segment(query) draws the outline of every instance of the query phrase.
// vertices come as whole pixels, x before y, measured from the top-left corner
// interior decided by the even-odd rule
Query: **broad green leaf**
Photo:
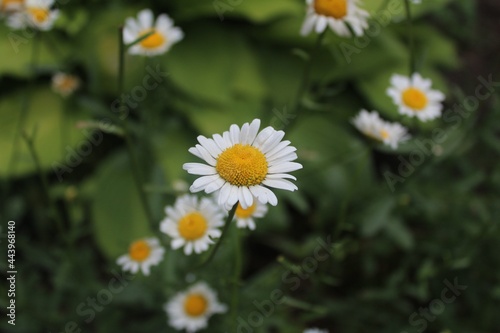
[[[53,168],[57,165],[67,167],[72,170],[80,163],[87,154],[88,150],[92,150],[96,145],[86,143],[87,138],[92,138],[92,133],[86,130],[76,129],[76,123],[83,114],[80,110],[65,106],[65,101],[58,95],[45,87],[37,87],[30,96],[23,92],[17,92],[6,98],[0,99],[0,117],[2,121],[0,128],[0,149],[2,153],[0,159],[0,175],[5,176],[7,172],[10,172],[8,176],[20,176],[35,171],[35,164],[26,144],[17,131],[20,122],[22,105],[29,99],[29,108],[27,116],[21,129],[30,136],[35,132],[34,145],[43,169]],[[13,150],[16,149],[14,169],[9,171]],[[80,148],[85,149],[82,154],[78,152]]]
[[[119,256],[126,253],[131,242],[140,238],[146,237],[151,235],[150,228],[146,217],[141,205],[139,196],[135,187],[131,171],[128,155],[121,150],[102,163],[96,174],[96,180],[94,186],[95,192],[93,197],[92,212],[92,220],[95,238],[97,243],[102,251],[109,259],[114,260]]]

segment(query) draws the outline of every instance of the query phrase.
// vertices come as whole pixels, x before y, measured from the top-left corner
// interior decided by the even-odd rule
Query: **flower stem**
[[[38,176],[39,176],[42,187],[43,192],[50,211],[53,219],[55,220],[62,238],[63,239],[67,240],[62,220],[58,212],[56,202],[52,198],[50,194],[49,188],[49,184],[46,176],[43,172],[40,161],[35,148],[34,144],[35,132],[30,138],[27,133],[23,131],[22,133],[22,137],[26,143],[30,154],[34,162]]]
[[[410,0],[403,0],[405,4],[405,8],[408,27],[408,40],[410,55],[410,65],[409,63],[410,76],[412,76],[416,71],[416,60],[414,35],[413,22],[410,5]]]
[[[124,137],[126,142],[127,150],[130,159],[133,178],[144,212],[152,229],[156,230],[154,219],[150,210],[145,190],[142,185],[142,179],[139,165],[137,157],[134,151],[130,130],[124,117],[121,114],[118,118],[124,131]],[[121,96],[123,92],[124,82],[125,56],[125,45],[123,41],[123,27],[119,27],[119,60],[118,83],[118,94]],[[123,102],[121,98],[120,101],[119,109],[123,110]]]
[[[224,239],[228,231],[229,226],[231,223],[234,217],[238,203],[236,203],[229,212],[224,225],[221,236],[218,240],[210,254],[202,263],[195,268],[196,269],[202,268],[203,267],[210,262],[214,257],[217,251]]]
[[[302,76],[301,83],[295,97],[293,104],[292,114],[296,122],[298,117],[302,110],[302,100],[310,85],[310,81],[311,71],[314,58],[315,59],[323,41],[327,30],[318,35],[316,42],[306,62]],[[290,123],[284,125],[286,128]]]
[[[236,332],[237,317],[239,300],[240,281],[241,277],[242,267],[242,251],[240,235],[240,228],[235,228],[233,237],[235,252],[235,265],[234,270],[232,295],[231,306],[231,317],[232,332]]]
[[[31,99],[30,98],[32,94],[35,82],[36,76],[36,72],[40,51],[41,37],[41,33],[35,30],[35,35],[33,39],[31,58],[29,66],[32,72],[28,82],[27,89],[25,91],[25,95],[22,101],[20,114],[19,119],[16,130],[14,134],[12,149],[7,168],[7,175],[10,175],[15,169],[18,155],[19,151],[19,142],[22,135],[23,128],[26,120],[29,113]],[[7,188],[8,191],[8,185]]]

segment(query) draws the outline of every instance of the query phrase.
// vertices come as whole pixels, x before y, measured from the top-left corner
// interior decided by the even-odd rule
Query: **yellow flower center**
[[[314,5],[315,12],[320,15],[331,17],[336,19],[340,19],[344,18],[347,14],[348,6],[347,0],[315,0]]]
[[[197,317],[204,314],[206,312],[208,305],[208,303],[205,297],[199,294],[190,294],[192,295],[188,295],[185,301],[184,305],[184,309],[187,314],[192,317]]]
[[[254,199],[254,204],[247,208],[246,209],[242,208],[241,204],[239,202],[235,213],[235,214],[237,218],[242,218],[242,219],[251,217],[254,213],[256,209],[257,205],[256,201]]]
[[[129,249],[129,255],[132,260],[141,262],[148,258],[151,252],[151,248],[149,244],[144,240],[140,240],[133,243],[132,243]]]
[[[203,215],[197,212],[193,212],[195,213],[190,213],[185,216],[179,221],[178,225],[178,229],[179,233],[184,239],[189,240],[195,240],[200,238],[205,235],[205,233],[208,227],[208,224],[206,220]]]
[[[384,130],[381,130],[380,133],[381,138],[385,140],[385,139],[389,138],[390,135],[389,135],[388,131]]]
[[[46,21],[48,19],[49,15],[49,10],[48,10],[44,8],[28,8],[28,11],[32,19],[37,23],[42,23]]]
[[[427,96],[420,90],[416,88],[407,88],[403,93],[402,97],[404,104],[405,104],[412,109],[419,111],[423,109],[427,106],[428,102]]]
[[[216,170],[222,178],[231,184],[237,186],[252,186],[261,184],[267,175],[268,169],[267,161],[265,156],[261,151],[254,147],[249,145],[236,144],[222,152],[217,159]]]
[[[166,40],[165,36],[164,36],[153,29],[153,30],[146,31],[141,34],[142,35],[153,32],[153,33],[141,41],[140,44],[143,47],[147,49],[153,49],[159,47],[164,44]]]

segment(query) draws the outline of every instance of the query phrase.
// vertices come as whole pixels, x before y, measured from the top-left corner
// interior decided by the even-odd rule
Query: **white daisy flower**
[[[302,333],[329,333],[329,331],[327,330],[325,330],[317,328],[309,328],[303,331],[305,332]]]
[[[356,36],[363,36],[364,30],[368,28],[368,23],[369,13],[359,8],[360,0],[306,0],[308,7],[306,17],[301,30],[302,35],[309,35],[313,30],[317,33],[322,33],[329,26],[337,35],[344,37],[351,37],[351,31],[348,26],[348,24]]]
[[[263,204],[277,205],[277,197],[268,187],[283,189],[291,191],[297,190],[296,186],[286,179],[297,179],[286,173],[303,168],[301,164],[292,162],[297,159],[296,148],[289,145],[291,141],[281,141],[286,133],[282,131],[277,131],[268,126],[259,132],[260,120],[255,118],[250,124],[246,123],[240,128],[236,125],[231,125],[230,130],[225,132],[221,135],[216,134],[210,139],[203,136],[197,136],[199,144],[189,149],[192,154],[202,159],[209,164],[193,163],[187,163],[182,166],[188,173],[203,176],[194,181],[190,188],[190,192],[198,192],[203,190],[207,193],[212,193],[219,190],[218,196],[218,204],[228,210],[239,201],[241,205],[245,209],[253,205],[255,197]]]
[[[422,121],[434,119],[441,116],[441,112],[443,107],[441,103],[445,100],[445,95],[439,91],[431,89],[432,83],[431,79],[424,79],[419,73],[414,73],[411,78],[396,74],[392,76],[390,81],[392,86],[387,89],[387,95],[392,98],[394,103],[399,107],[399,113],[405,115],[412,117],[416,116]]]
[[[211,316],[218,313],[223,313],[227,311],[226,305],[219,303],[217,293],[210,288],[205,282],[199,282],[186,290],[177,294],[164,306],[169,318],[169,324],[177,330],[181,330],[185,329],[188,333],[192,333],[205,328],[208,326],[208,322]]]
[[[363,109],[352,121],[355,127],[366,136],[378,141],[380,141],[394,149],[396,149],[399,143],[408,140],[410,137],[407,128],[398,123],[387,122],[380,118],[378,112],[375,111],[369,112]]]
[[[54,5],[55,0],[26,0],[21,10],[14,13],[8,17],[7,25],[13,29],[23,29],[29,27],[44,31],[47,31],[51,29],[55,21],[59,15],[59,10],[50,8]]]
[[[184,35],[181,29],[175,26],[173,21],[167,14],[159,14],[155,24],[153,13],[150,9],[144,9],[138,13],[137,20],[133,18],[127,18],[125,24],[123,32],[124,42],[128,45],[146,34],[153,33],[149,36],[133,46],[129,48],[129,53],[134,55],[155,56],[165,53],[176,43],[183,39]]]
[[[184,253],[189,256],[193,251],[198,254],[208,250],[209,246],[215,242],[210,238],[220,238],[222,231],[218,228],[224,225],[224,214],[220,207],[212,200],[208,198],[202,198],[200,201],[196,196],[190,195],[183,195],[177,199],[173,207],[169,206],[165,209],[167,217],[160,223],[160,230],[170,236],[172,239],[171,245],[173,249],[178,249],[184,246]]]
[[[80,82],[79,78],[73,75],[61,72],[57,72],[59,73],[54,74],[52,78],[52,89],[57,93],[63,96],[63,97],[67,97],[75,92],[80,86]]]
[[[256,229],[254,218],[261,218],[265,216],[268,210],[267,204],[261,204],[258,200],[254,200],[254,203],[246,209],[242,207],[239,202],[234,217],[237,223],[237,228],[249,228],[251,231]]]
[[[130,245],[128,254],[120,256],[117,260],[117,264],[122,266],[123,271],[131,271],[134,275],[140,269],[144,275],[148,276],[150,273],[150,266],[157,265],[163,260],[164,249],[160,244],[158,238],[147,238],[145,239],[141,239],[134,242]]]
[[[25,1],[23,0],[0,0],[0,14],[7,13],[11,13],[17,11],[22,10]]]

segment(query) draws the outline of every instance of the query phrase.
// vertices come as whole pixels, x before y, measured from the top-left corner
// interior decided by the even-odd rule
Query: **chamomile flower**
[[[144,9],[138,13],[137,19],[131,18],[127,18],[125,24],[123,32],[124,42],[128,44],[133,42],[146,34],[151,33],[149,36],[133,46],[129,48],[129,53],[134,55],[155,56],[165,53],[176,43],[183,39],[184,34],[180,28],[174,26],[173,20],[167,14],[160,14],[155,23],[153,13],[150,9]]]
[[[122,266],[123,271],[131,271],[134,275],[140,269],[145,276],[150,275],[150,266],[157,265],[162,261],[164,253],[164,248],[160,244],[158,238],[148,238],[135,241],[130,245],[128,253],[119,257],[117,260],[117,264]]]
[[[328,332],[330,331],[321,329],[315,328],[311,328],[304,330],[304,332],[302,333],[330,333]]]
[[[75,92],[80,86],[80,82],[79,78],[73,75],[61,72],[57,72],[52,78],[52,90],[64,97],[67,97]]]
[[[249,228],[251,231],[256,229],[254,218],[260,218],[264,217],[268,210],[267,204],[261,204],[258,200],[254,200],[253,204],[247,208],[243,208],[239,202],[236,209],[234,218],[235,218],[238,228]]]
[[[368,23],[369,13],[359,7],[360,0],[305,0],[308,7],[306,17],[301,30],[302,35],[309,35],[313,30],[317,33],[322,33],[329,26],[337,35],[344,37],[351,37],[350,27],[356,36],[363,36],[364,30],[368,28]]]
[[[208,322],[211,316],[218,313],[224,313],[228,310],[226,305],[219,303],[217,293],[210,288],[205,282],[199,282],[186,290],[175,295],[164,307],[169,319],[169,324],[177,330],[181,330],[185,329],[188,333],[192,333],[205,328],[208,326]]]
[[[10,13],[21,10],[23,8],[25,0],[0,0],[0,14],[9,13]]]
[[[409,137],[407,128],[398,123],[392,123],[385,121],[379,117],[379,114],[375,111],[369,112],[363,109],[352,121],[355,127],[361,132],[368,137],[375,140],[380,141],[394,149],[396,149],[399,143],[410,138]]]
[[[21,10],[15,12],[8,17],[7,24],[10,27],[14,29],[23,29],[27,27],[31,27],[39,30],[46,31],[50,30],[59,15],[59,10],[50,8],[54,5],[55,0],[26,0]]]
[[[173,207],[169,206],[165,208],[166,218],[160,223],[160,230],[168,235],[172,238],[171,245],[173,249],[184,247],[184,253],[189,256],[193,251],[198,254],[206,251],[213,242],[212,238],[219,238],[221,235],[220,227],[224,225],[224,214],[220,207],[211,199],[207,198],[198,199],[195,195],[185,195],[178,198]]]
[[[217,196],[218,204],[228,210],[239,201],[243,209],[251,207],[256,199],[263,204],[269,203],[275,206],[278,201],[276,196],[268,187],[283,189],[293,191],[297,189],[295,185],[286,179],[297,179],[288,173],[302,168],[301,164],[292,161],[297,160],[296,148],[289,145],[291,141],[281,141],[286,133],[282,131],[277,131],[268,126],[259,132],[260,120],[256,119],[249,123],[245,123],[241,128],[233,124],[230,129],[221,135],[216,134],[210,139],[203,136],[197,136],[199,144],[189,149],[192,154],[204,160],[208,164],[194,163],[186,163],[183,167],[188,173],[203,176],[194,181],[190,188],[190,192],[198,192],[203,190],[207,193],[212,193],[219,190]]]
[[[445,100],[445,95],[439,91],[431,89],[432,83],[431,79],[424,79],[419,73],[415,73],[410,77],[395,74],[390,78],[391,86],[387,90],[387,95],[392,98],[394,103],[398,106],[400,114],[406,115],[412,117],[416,116],[420,120],[424,122],[441,116],[441,112],[443,107],[441,103]]]

